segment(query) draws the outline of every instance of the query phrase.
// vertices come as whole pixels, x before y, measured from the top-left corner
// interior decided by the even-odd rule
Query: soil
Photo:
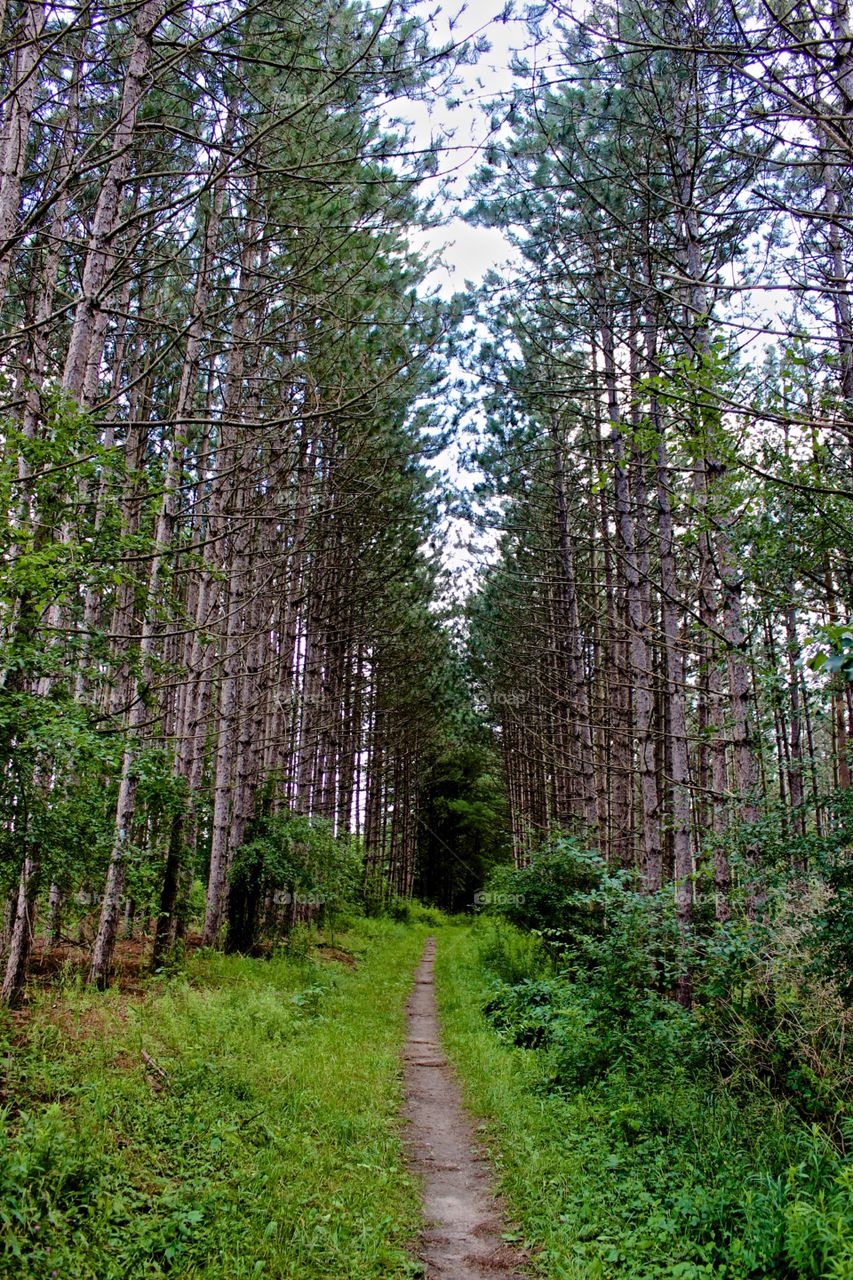
[[[316,948],[322,960],[336,961],[350,968],[357,968],[357,957],[351,952],[331,944],[322,943]]]
[[[436,1008],[433,969],[436,942],[430,938],[415,977],[415,985],[408,1007],[408,1036],[404,1059],[406,1102],[404,1110],[410,1166],[421,1181],[426,1228],[420,1240],[419,1256],[424,1265],[426,1280],[494,1280],[499,1277],[522,1280],[525,1256],[504,1238],[511,1233],[494,1192],[482,1152],[478,1147],[471,1118],[464,1110],[460,1088],[442,1051]]]

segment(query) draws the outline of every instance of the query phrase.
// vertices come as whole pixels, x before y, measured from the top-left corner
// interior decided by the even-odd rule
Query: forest
[[[517,10],[366,1],[196,0],[0,0],[0,1278],[384,1280],[542,1276],[551,1280],[853,1280],[853,13],[840,0],[546,0]],[[436,233],[453,223],[504,248],[479,278],[437,285]]]

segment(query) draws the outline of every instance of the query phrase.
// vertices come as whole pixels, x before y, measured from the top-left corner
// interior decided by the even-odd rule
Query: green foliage
[[[596,988],[588,976],[573,982],[533,953],[528,973],[509,983],[482,971],[483,956],[496,947],[493,926],[479,923],[475,931],[443,936],[437,966],[440,1004],[448,1046],[465,1082],[468,1101],[486,1120],[489,1146],[501,1172],[502,1189],[544,1273],[572,1280],[650,1280],[657,1278],[712,1280],[813,1280],[850,1275],[853,1267],[853,1166],[849,1154],[849,1121],[845,1147],[834,1144],[823,1129],[804,1124],[790,1104],[773,1099],[753,1074],[747,1088],[732,1089],[703,1058],[710,1033],[701,1011],[694,1015],[653,993],[627,1021],[609,1023],[596,1006]],[[503,925],[503,952],[518,948]]]
[[[74,990],[35,1004],[24,1042],[7,1065],[7,1086],[17,1102],[0,1116],[0,1274],[12,1280],[46,1280],[55,1275],[87,1280],[172,1276],[246,1279],[260,1275],[303,1280],[316,1276],[348,1276],[355,1280],[401,1280],[413,1271],[406,1245],[417,1224],[417,1192],[404,1167],[397,1126],[400,1087],[397,1061],[404,1032],[404,1004],[424,933],[383,922],[346,936],[347,949],[360,957],[357,969],[319,961],[314,955],[260,961],[208,952],[193,957],[182,977],[157,983],[142,1001],[128,1004]],[[12,1028],[7,1022],[0,1033],[5,1060]]]
[[[385,911],[389,918],[399,923],[439,927],[447,922],[448,917],[440,908],[424,904],[416,900],[399,897],[395,897],[386,903]]]
[[[821,834],[811,825],[803,834],[790,832],[785,813],[768,806],[760,821],[749,826],[733,821],[723,839],[726,853],[740,880],[730,896],[733,905],[742,907],[749,882],[757,873],[744,852],[750,845],[759,847],[760,876],[770,899],[771,916],[762,928],[733,919],[724,930],[711,930],[707,921],[703,937],[696,940],[694,963],[701,966],[705,991],[719,997],[742,989],[747,978],[762,986],[758,971],[762,963],[774,963],[774,935],[786,922],[786,915],[794,915],[802,943],[801,959],[809,973],[834,987],[849,1006],[853,997],[853,795],[848,788],[833,792],[822,805],[823,827]],[[713,855],[714,840],[709,839],[704,850],[709,864]]]
[[[783,1100],[807,1121],[818,1121],[838,1135],[853,1084],[845,1048],[846,1023],[838,995],[849,1004],[853,951],[853,885],[849,855],[851,798],[837,795],[822,838],[810,833],[793,842],[770,823],[766,858],[776,866],[770,916],[760,923],[736,915],[723,926],[705,923],[686,936],[679,931],[672,894],[640,895],[629,875],[610,872],[603,862],[570,840],[557,839],[520,870],[501,869],[484,895],[490,920],[478,942],[483,966],[494,976],[485,1010],[508,1041],[551,1048],[553,1083],[572,1086],[603,1078],[614,1068],[637,1077],[658,1078],[675,1069],[707,1067],[745,1096],[756,1087]],[[693,1010],[686,1013],[673,999],[686,981],[693,991]],[[786,846],[794,869],[773,852],[773,839]],[[800,868],[814,867],[808,881]]]
[[[837,986],[844,1001],[848,1006],[853,1005],[853,862],[847,860],[829,868],[826,873],[829,898],[826,906],[813,917],[808,941],[813,957],[813,968],[819,973]]]
[[[231,871],[231,891],[229,895],[229,947],[245,951],[257,944],[263,933],[274,934],[296,914],[292,911],[279,909],[303,906],[320,909],[324,917],[332,917],[356,903],[361,879],[362,858],[359,845],[350,837],[335,838],[331,825],[323,819],[286,811],[262,817],[254,823],[250,838],[235,853]],[[271,899],[274,910],[270,911],[267,906]]]
[[[415,892],[422,900],[434,902],[449,911],[470,910],[476,890],[495,864],[509,860],[506,801],[500,766],[491,748],[482,742],[482,727],[465,722],[472,717],[459,673],[452,670],[456,705],[451,708],[461,724],[449,726],[449,738],[421,778],[421,822]]]
[[[102,780],[116,773],[123,744],[121,737],[101,733],[91,712],[60,692],[56,696],[42,697],[23,691],[5,691],[0,706],[0,741],[7,743],[14,763],[0,785],[0,884],[10,885],[17,877],[26,847],[35,847],[47,874],[63,881],[73,874],[78,884],[103,871],[111,839],[114,790]]]
[[[638,896],[624,891],[621,901],[614,901],[610,879],[602,876],[607,906],[607,934],[601,932],[605,910],[589,913],[589,933],[572,935],[571,943],[554,944],[555,929],[549,929],[547,945],[508,926],[488,931],[478,950],[487,973],[492,974],[483,1011],[504,1039],[518,1046],[550,1049],[552,1086],[571,1087],[596,1081],[617,1070],[646,1079],[702,1062],[703,1041],[696,1023],[680,1006],[653,988],[662,970],[659,953],[651,943],[655,932],[647,927],[655,915]]]
[[[523,978],[518,982],[495,981],[493,993],[483,1007],[483,1011],[500,1033],[512,1043],[522,1047],[535,1048],[552,1043],[556,1027],[563,1015],[562,1001],[565,991],[565,984],[557,978],[545,979]]]
[[[534,929],[552,938],[564,940],[576,935],[599,931],[603,925],[603,901],[596,895],[607,877],[606,863],[595,853],[584,849],[579,842],[569,837],[559,837],[539,849],[527,865],[517,869],[509,866],[496,869],[490,878],[484,895],[486,908],[505,917],[521,928]]]
[[[526,932],[498,920],[487,919],[483,921],[477,935],[480,959],[484,968],[508,985],[545,976],[551,971],[548,952],[539,934]]]
[[[808,661],[808,666],[815,671],[825,671],[833,676],[839,676],[848,682],[853,682],[853,622],[843,624],[828,624],[821,628],[818,639],[822,646]]]
[[[570,837],[557,837],[536,853],[528,865],[518,868],[501,868],[492,876],[484,894],[486,911],[504,918],[520,929],[532,930],[566,974],[589,981],[608,994],[612,1010],[631,1011],[638,992],[673,989],[687,961],[670,894],[644,895],[636,887],[636,875],[622,871],[611,872],[602,858]]]

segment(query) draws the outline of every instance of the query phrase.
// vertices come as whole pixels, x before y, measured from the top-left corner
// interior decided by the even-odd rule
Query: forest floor
[[[76,954],[42,964],[24,1010],[0,1016],[0,1277],[4,1280],[365,1280],[493,1280],[534,1274],[557,1280],[853,1280],[849,1206],[851,1163],[819,1132],[768,1096],[736,1094],[686,1070],[646,1062],[635,1078],[622,1067],[583,1086],[556,1087],[552,1050],[520,1046],[498,1033],[486,1014],[495,989],[495,942],[489,927],[360,920],[335,937],[297,928],[285,948],[264,959],[197,950],[174,972],[147,977],[140,947],[126,949],[121,982],[102,994],[86,988]]]
[[[575,1004],[554,1027],[554,1044],[531,1042],[529,1016],[544,1012],[536,1003],[544,984],[528,966],[532,940],[482,921],[470,928],[443,930],[436,957],[435,978],[444,1047],[471,1113],[479,1117],[478,1140],[494,1173],[495,1185],[539,1274],[559,1280],[853,1280],[853,1166],[849,1146],[809,1120],[753,1074],[728,1080],[684,1054],[683,1040],[667,1051],[668,1023],[650,1026],[651,1039],[621,1027],[622,1059],[581,1081],[561,1075],[589,1046],[588,1024],[601,1034],[592,1002]],[[499,1031],[489,1014],[497,992],[510,989],[522,1000],[521,1038]],[[853,1132],[845,1119],[848,1144]]]
[[[350,931],[322,941],[297,931],[285,953],[259,960],[198,950],[177,973],[139,980],[129,962],[126,983],[100,995],[85,988],[73,962],[33,986],[26,1011],[0,1019],[0,1276],[7,1280],[140,1280],[167,1275],[185,1280],[401,1280],[424,1273],[414,1248],[422,1221],[419,1188],[406,1162],[400,1116],[403,1100],[401,1061],[406,1035],[406,1006],[428,929],[378,921],[360,921]]]
[[[520,1252],[507,1241],[507,1227],[491,1188],[491,1181],[469,1117],[463,1110],[460,1088],[449,1067],[442,1048],[435,998],[434,962],[436,941],[430,938],[415,977],[414,990],[409,1003],[409,1032],[405,1056],[406,1134],[413,1167],[422,1185],[426,1226],[419,1251],[426,1268],[426,1280],[487,1280],[501,1276],[519,1280],[524,1260]]]

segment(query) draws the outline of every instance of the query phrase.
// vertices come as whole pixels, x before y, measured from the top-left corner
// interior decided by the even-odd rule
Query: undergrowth
[[[405,1246],[418,1224],[418,1196],[403,1166],[397,1126],[399,1091],[398,1057],[404,1033],[404,1004],[425,931],[369,920],[355,931],[335,938],[338,962],[324,962],[309,939],[267,961],[199,952],[182,972],[161,977],[141,999],[92,994],[74,984],[38,997],[22,1033],[8,1020],[1,1025],[6,1073],[0,1142],[0,1276],[40,1280],[55,1277],[95,1280],[168,1276],[238,1280],[259,1276],[380,1280],[417,1273]]]
[[[487,1137],[509,1205],[546,1276],[559,1280],[711,1280],[850,1280],[853,1275],[853,1125],[850,1114],[849,1016],[838,993],[808,966],[808,925],[778,909],[773,933],[733,925],[708,932],[690,957],[694,1002],[688,1010],[671,997],[684,960],[668,904],[645,901],[588,855],[569,845],[555,852],[554,865],[506,877],[505,898],[530,915],[521,929],[502,919],[480,919],[472,930],[444,934],[437,961],[438,994],[448,1048],[459,1066],[471,1105],[487,1122]],[[549,923],[548,879],[556,867],[560,901]]]

